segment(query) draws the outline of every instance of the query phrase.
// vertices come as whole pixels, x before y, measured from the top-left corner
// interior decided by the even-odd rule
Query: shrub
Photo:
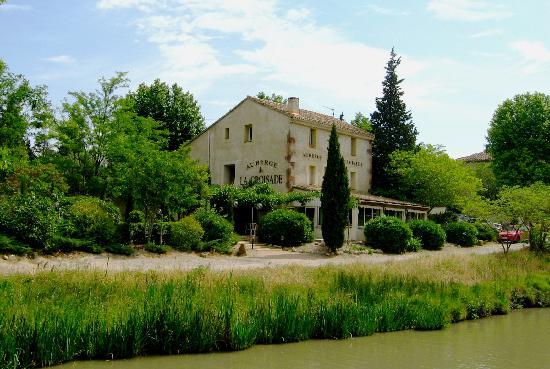
[[[458,214],[452,211],[447,210],[443,213],[437,214],[429,214],[428,216],[429,220],[431,220],[438,224],[445,225],[450,223],[455,222],[458,220]]]
[[[145,221],[145,215],[143,211],[137,210],[133,210],[128,214],[127,221],[129,223],[144,223]]]
[[[10,235],[36,249],[49,250],[55,248],[53,239],[57,232],[60,222],[60,213],[58,208],[52,199],[35,195],[31,193],[26,195],[19,194],[12,196],[0,198],[0,227],[6,234]]]
[[[0,253],[12,254],[19,255],[25,255],[30,254],[34,251],[31,248],[19,242],[15,239],[11,237],[4,235],[0,234]]]
[[[472,224],[464,222],[452,222],[454,223],[449,223],[446,227],[447,240],[458,245],[463,246],[472,246],[478,242],[477,237],[477,231],[476,227]]]
[[[407,242],[406,251],[409,252],[416,252],[421,250],[422,248],[422,241],[419,239],[415,237],[413,237]]]
[[[113,242],[116,237],[117,228],[120,222],[120,212],[118,208],[111,203],[92,197],[81,196],[71,199],[71,203],[67,210],[67,217],[74,228],[69,235],[75,237],[93,239],[100,243],[105,244]]]
[[[300,245],[306,242],[311,242],[313,238],[312,224],[305,214],[288,209],[277,209],[263,216],[260,221],[259,236],[264,242],[275,245],[284,246],[289,246]]]
[[[154,243],[150,242],[145,245],[145,250],[149,252],[159,254],[163,254],[167,253],[170,249],[170,247],[166,245],[161,245]]]
[[[490,241],[496,241],[498,234],[498,233],[493,227],[488,224],[480,222],[475,222],[474,225],[477,230],[477,237],[479,240]]]
[[[135,250],[132,246],[124,244],[116,243],[112,243],[114,244],[110,244],[105,247],[105,251],[115,254],[130,256],[134,254]]]
[[[438,224],[432,221],[418,220],[414,220],[409,223],[410,228],[413,233],[413,236],[421,240],[423,248],[429,250],[437,250],[441,249],[444,244],[446,235],[444,229]]]
[[[364,225],[364,230],[366,241],[374,247],[378,248],[387,253],[402,253],[407,249],[407,244],[412,237],[412,232],[405,222],[395,217],[379,217],[371,220]]]
[[[94,254],[99,254],[103,251],[101,247],[91,240],[73,238],[60,236],[59,235],[54,237],[54,245],[56,246],[49,251],[59,251],[68,252],[77,251],[88,252]]]
[[[170,243],[175,249],[184,251],[195,250],[200,250],[201,241],[205,233],[200,223],[196,220],[194,216],[190,215],[176,222],[172,222],[170,225]]]
[[[213,249],[219,252],[226,253],[231,251],[231,247],[237,242],[237,237],[233,232],[233,224],[227,220],[222,216],[211,210],[201,208],[196,211],[194,215],[196,219],[201,225],[205,232],[203,238],[205,242],[203,249],[207,250],[209,249]]]

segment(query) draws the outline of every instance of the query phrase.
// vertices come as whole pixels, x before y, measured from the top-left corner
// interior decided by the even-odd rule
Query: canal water
[[[504,316],[497,316],[476,321],[461,322],[441,331],[406,331],[376,334],[372,336],[340,340],[318,340],[280,345],[260,345],[238,352],[138,358],[128,360],[75,362],[56,367],[58,369],[247,369],[360,369],[383,369],[390,368],[425,369],[448,368],[481,369],[550,369],[550,309],[529,309],[513,312]]]

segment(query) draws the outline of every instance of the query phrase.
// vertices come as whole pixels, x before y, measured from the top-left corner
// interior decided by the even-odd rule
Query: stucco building
[[[362,224],[375,216],[394,215],[404,219],[425,218],[428,208],[420,205],[369,195],[372,176],[372,143],[374,136],[344,121],[327,115],[300,109],[298,98],[289,98],[285,105],[249,96],[224,115],[190,143],[191,149],[191,156],[209,167],[213,184],[229,184],[240,186],[251,180],[268,183],[280,192],[320,190],[325,170],[329,136],[333,123],[337,128],[341,150],[347,168],[352,194],[358,199],[359,207],[350,211],[350,223],[349,238],[356,239],[363,239]],[[322,217],[319,211],[321,201],[317,199],[308,204],[303,210],[313,222],[317,238],[321,236],[320,227]]]

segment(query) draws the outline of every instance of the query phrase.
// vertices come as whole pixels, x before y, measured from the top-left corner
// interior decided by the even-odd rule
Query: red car
[[[527,234],[528,229],[524,226],[523,226],[518,229],[517,229],[513,226],[509,226],[499,232],[498,236],[498,240],[501,242],[505,241],[518,242],[522,241],[528,237],[528,232]]]

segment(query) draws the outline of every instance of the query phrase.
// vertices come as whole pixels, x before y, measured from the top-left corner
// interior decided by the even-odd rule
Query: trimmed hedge
[[[496,241],[497,239],[498,234],[497,230],[496,230],[488,224],[480,222],[477,222],[473,224],[476,227],[477,231],[477,237],[479,240],[488,241]]]
[[[313,236],[312,223],[306,215],[290,209],[277,209],[263,216],[260,221],[259,235],[261,240],[267,243],[284,247],[289,246],[297,246],[313,240]]]
[[[402,253],[407,250],[407,246],[413,236],[412,231],[404,221],[395,217],[381,217],[370,220],[366,223],[364,227],[365,238],[367,243],[371,244],[375,248],[381,249],[384,253]]]
[[[193,213],[195,217],[200,224],[205,232],[203,238],[205,242],[203,249],[207,250],[212,249],[218,252],[225,253],[230,253],[232,250],[232,246],[237,242],[238,238],[233,232],[233,224],[217,213],[215,211],[202,208]]]
[[[194,216],[190,215],[176,222],[170,223],[170,244],[176,249],[181,251],[200,250],[201,248],[201,241],[205,233],[200,223],[196,220]]]
[[[477,236],[477,231],[476,227],[472,224],[464,222],[454,222],[447,224],[446,229],[445,227],[448,242],[454,243],[458,245],[467,247],[475,245],[478,241]]]
[[[440,250],[443,246],[445,241],[446,235],[444,229],[438,224],[432,221],[420,220],[414,220],[409,223],[409,226],[415,237],[421,240],[423,248],[429,250]]]

